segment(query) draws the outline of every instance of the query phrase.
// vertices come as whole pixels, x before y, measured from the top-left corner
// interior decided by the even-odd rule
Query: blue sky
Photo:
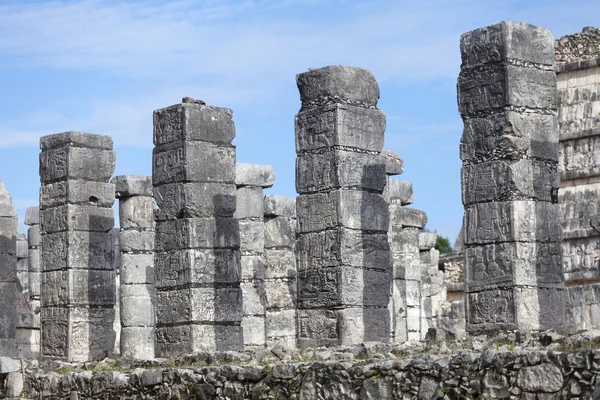
[[[428,212],[428,228],[454,240],[460,228],[463,211],[460,195],[460,165],[458,146],[463,126],[456,107],[456,79],[460,68],[459,34],[504,20],[522,21],[549,28],[555,38],[579,31],[585,26],[600,26],[600,1],[490,1],[472,0],[403,2],[399,1],[291,0],[269,1],[18,1],[0,1],[0,180],[5,181],[22,221],[27,206],[37,205],[39,185],[38,166],[39,136],[71,130],[112,135],[117,153],[116,174],[151,174],[152,110],[180,102],[183,95],[205,100],[209,104],[233,108],[237,134],[235,143],[239,162],[274,165],[277,184],[268,192],[294,196],[294,116],[300,106],[294,75],[312,68],[335,64],[358,66],[372,70],[382,90],[379,107],[387,112],[386,148],[393,149],[405,159],[405,173],[397,178],[414,182],[415,207]]]

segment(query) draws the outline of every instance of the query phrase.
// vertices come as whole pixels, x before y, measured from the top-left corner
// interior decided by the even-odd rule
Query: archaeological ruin
[[[152,176],[113,175],[118,157],[109,136],[72,131],[40,137],[40,206],[26,209],[27,235],[19,234],[17,215],[4,182],[0,186],[0,398],[43,399],[332,399],[600,399],[600,30],[590,27],[555,41],[548,29],[518,22],[503,22],[463,34],[459,44],[462,61],[457,87],[458,111],[465,126],[459,143],[464,224],[452,252],[442,255],[436,248],[437,235],[428,230],[426,213],[411,206],[416,196],[411,182],[396,179],[405,171],[401,155],[385,147],[386,113],[378,108],[380,93],[377,81],[367,69],[337,65],[313,69],[295,76],[301,100],[295,117],[296,199],[263,191],[278,184],[272,166],[238,163],[233,142],[236,132],[232,110],[187,97],[177,104],[153,111]]]

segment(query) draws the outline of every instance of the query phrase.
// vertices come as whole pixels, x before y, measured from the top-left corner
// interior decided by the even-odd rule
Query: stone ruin
[[[487,398],[537,398],[577,397],[599,397],[600,352],[591,351],[588,364],[546,353],[527,353],[526,361],[496,353],[443,355],[444,341],[502,334],[513,339],[536,336],[546,345],[571,332],[600,327],[600,157],[599,140],[600,35],[594,27],[555,41],[546,29],[522,23],[504,22],[463,34],[460,43],[462,63],[458,81],[458,109],[465,125],[460,147],[464,223],[453,253],[441,256],[435,248],[436,234],[426,231],[426,212],[409,207],[414,201],[413,184],[393,178],[405,171],[400,155],[384,148],[385,112],[378,109],[379,87],[370,71],[337,65],[312,70],[296,76],[302,106],[295,118],[297,199],[263,193],[275,184],[275,172],[271,166],[236,163],[233,111],[186,97],[181,103],[155,111],[152,176],[113,176],[116,160],[111,137],[70,131],[40,139],[40,205],[27,209],[28,236],[17,234],[17,217],[4,184],[0,184],[0,367],[0,386],[8,397],[20,395],[25,371],[25,393],[45,398],[167,397],[171,398],[297,398],[335,398],[346,392],[349,398],[461,398],[477,394]],[[130,365],[158,367],[105,378],[100,374],[72,371],[65,380],[36,369],[40,361],[48,369],[119,358]],[[369,364],[366,376],[354,372],[359,359],[394,359],[397,350],[437,342],[439,358]],[[275,354],[283,364],[257,370],[249,353],[266,360]],[[217,359],[228,363],[251,362],[231,374],[226,366],[209,366]],[[295,359],[289,354],[333,363],[284,364]],[[177,362],[208,365],[205,369],[172,369]],[[119,228],[115,228],[112,206],[119,199]],[[213,374],[222,374],[226,383],[218,385]],[[462,380],[477,382],[463,387]]]

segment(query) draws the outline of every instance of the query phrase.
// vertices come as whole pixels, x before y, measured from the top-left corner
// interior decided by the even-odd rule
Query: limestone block
[[[14,341],[15,337],[15,332],[17,320],[17,312],[15,307],[0,307],[0,320],[3,322],[0,325],[0,339],[6,339]],[[0,281],[0,298],[2,298],[3,304],[10,305],[16,304],[17,287],[14,279],[12,282]],[[14,354],[13,353],[6,354],[10,356]]]
[[[427,221],[427,217],[425,212],[417,209],[406,207],[390,207],[390,213],[392,214],[389,219],[393,220],[395,225],[399,225],[403,227],[415,227],[421,229],[426,225]]]
[[[231,249],[184,249],[166,253],[155,253],[156,287],[160,289],[182,287],[187,287],[191,285],[234,284],[239,282],[241,274],[240,258],[239,251]]]
[[[594,177],[600,174],[600,158],[597,153],[600,146],[600,137],[594,136],[561,141],[559,151],[559,169],[562,179],[577,179],[589,177]]]
[[[28,207],[26,210],[24,224],[29,226],[38,225],[39,223],[39,207],[35,206],[37,207]]]
[[[467,291],[479,291],[485,288],[493,288],[502,283],[507,284],[554,287],[560,287],[564,282],[562,261],[560,248],[554,243],[514,242],[510,243],[500,243],[468,248],[465,252],[465,268],[467,276]]]
[[[153,230],[155,227],[154,215],[155,203],[153,197],[145,196],[135,196],[129,197],[121,198],[119,202],[119,213],[120,229]]]
[[[265,325],[265,318],[256,316],[245,316],[241,323],[243,332],[244,344],[246,346],[264,346],[266,338]]]
[[[40,246],[41,240],[40,232],[40,228],[39,224],[35,224],[37,225],[30,226],[28,229],[28,235],[27,233],[28,241],[28,245],[30,252],[30,254],[32,250],[36,249]]]
[[[116,153],[111,150],[104,150],[87,148],[71,147],[65,147],[42,151],[39,156],[40,164],[40,175],[42,184],[74,179],[75,180],[80,180],[104,182],[108,182],[114,171],[116,163]]]
[[[521,200],[519,201],[493,202],[474,204],[465,210],[465,244],[482,244],[505,241],[551,241],[556,242],[560,241],[562,230],[559,223],[558,206],[547,202],[540,202]]]
[[[40,138],[40,147],[42,151],[44,151],[66,147],[85,148],[103,150],[112,150],[113,146],[113,141],[111,137],[107,135],[92,134],[74,131],[65,132],[44,136]]]
[[[66,180],[42,185],[40,189],[40,206],[43,208],[57,207],[66,204],[88,205],[109,208],[113,206],[115,199],[115,185],[111,183],[106,183],[90,181],[74,180]]]
[[[403,159],[393,150],[386,149],[381,152],[381,156],[384,158],[385,166],[385,172],[387,176],[399,175],[403,173],[404,171]]]
[[[392,178],[388,178],[386,187],[384,188],[383,195],[386,200],[390,203],[398,203],[402,206],[412,204],[414,201],[414,195],[413,186],[411,182],[405,181],[400,181]]]
[[[389,212],[387,203],[381,195],[373,193],[355,190],[336,190],[328,193],[323,193],[299,195],[297,199],[298,224],[297,226],[298,232],[304,233],[339,227],[344,227],[371,231],[388,232]]]
[[[554,41],[550,32],[544,28],[520,22],[504,21],[500,23],[468,32],[462,35],[460,46],[463,65],[467,68],[490,62],[497,62],[507,59],[512,59],[531,62],[551,66],[554,62]],[[473,51],[474,47],[478,51]]]
[[[236,166],[236,177],[235,182],[238,187],[243,186],[252,186],[264,188],[272,187],[275,181],[274,171],[272,166],[268,165],[237,163]]]
[[[157,356],[166,357],[174,355],[196,353],[202,351],[214,352],[217,351],[241,351],[243,347],[242,327],[239,325],[184,325],[182,326],[172,326],[158,327],[156,330],[156,347],[155,349]]]
[[[244,253],[263,253],[265,242],[265,227],[263,221],[244,220],[239,221],[240,237],[240,250]]]
[[[588,230],[592,227],[592,220],[597,214],[597,210],[600,210],[600,183],[589,183],[589,184],[560,188],[558,193],[559,209],[559,214],[561,217],[561,223],[566,235],[567,231]],[[588,231],[583,236],[589,236]]]
[[[21,360],[5,356],[0,356],[0,374],[8,374],[8,373],[20,371],[22,369],[22,365]]]
[[[235,184],[235,146],[216,145],[205,142],[191,142],[187,141],[158,146],[153,149],[153,183],[155,187],[164,184],[182,182],[206,182]]]
[[[14,282],[17,278],[17,274],[16,263],[17,261],[16,256],[12,255],[0,254],[0,282]]]
[[[264,197],[264,216],[267,217],[284,216],[282,217],[295,218],[296,216],[296,198],[294,198],[278,195],[273,195],[269,194]]]
[[[238,287],[202,287],[198,288],[183,289],[157,292],[157,302],[156,311],[157,319],[162,324],[173,324],[189,322],[201,323],[228,322],[240,322],[242,318],[242,290]]]
[[[319,268],[343,265],[387,271],[391,270],[390,248],[386,234],[369,233],[343,228],[339,228],[322,232],[301,235],[296,243],[297,265],[298,271],[313,268]]]
[[[235,211],[234,217],[238,219],[251,218],[262,219],[264,215],[263,208],[263,190],[261,187],[251,186],[238,186],[237,191],[236,189],[237,205]]]
[[[147,196],[152,197],[153,193],[152,181],[152,177],[139,175],[122,175],[112,178],[111,183],[115,185],[115,193],[117,198],[136,196]]]
[[[275,248],[284,247],[293,248],[296,238],[295,226],[292,220],[286,217],[275,217],[271,218],[266,218],[264,222],[264,248]]]
[[[231,218],[188,218],[184,219],[163,221],[156,226],[156,250],[161,252],[189,248],[239,248],[240,244],[240,233],[238,220]]]
[[[158,146],[169,143],[181,141],[201,141],[229,145],[235,136],[235,127],[232,118],[232,109],[189,103],[182,103],[159,109],[154,111],[154,145]]]
[[[150,253],[144,254],[137,254],[123,253],[121,255],[120,284],[154,284],[155,280],[154,254]]]
[[[266,281],[264,284],[265,289],[266,305],[265,303],[267,309],[294,309],[296,304],[297,294],[296,281]]]
[[[439,260],[440,252],[434,248],[433,248],[428,251],[421,251],[420,254],[421,263],[427,265],[431,265],[436,266],[436,269],[439,262]]]
[[[42,286],[44,289],[44,293],[42,297],[42,307],[76,305],[112,306],[115,302],[115,287],[111,285],[107,285],[106,282],[114,281],[115,275],[113,271],[91,270],[61,270],[59,271],[50,271],[42,273]]]
[[[375,107],[379,98],[379,87],[374,77],[369,70],[360,68],[337,65],[314,69],[297,75],[296,80],[303,106],[306,106],[311,103],[320,101],[325,98],[349,100],[352,103],[363,104],[368,107]]]
[[[154,328],[150,327],[122,327],[121,330],[120,345],[122,358],[131,359],[155,359],[154,344]]]
[[[40,211],[42,233],[53,233],[67,231],[81,231],[108,232],[114,228],[114,211],[110,208],[102,208],[94,206],[73,205],[67,204],[66,205],[45,209]]]
[[[260,315],[264,317],[265,311],[265,291],[263,283],[259,281],[255,281],[253,282],[241,282],[240,286],[243,294],[243,312],[244,316],[253,315]]]
[[[121,285],[120,290],[120,318],[122,327],[153,327],[155,323],[156,290],[153,285]]]
[[[264,272],[265,279],[295,279],[297,274],[296,269],[296,258],[294,252],[288,249],[270,249],[264,251],[264,256],[265,274]]]
[[[262,255],[245,255],[241,257],[241,280],[253,280],[255,279],[262,280],[265,278],[265,265],[264,260]]]
[[[310,308],[317,308],[329,306],[363,306],[386,307],[388,303],[391,280],[390,271],[375,270],[342,266],[327,268],[315,268],[298,271],[298,307],[303,309]]]
[[[11,255],[16,256],[16,238],[17,228],[17,217],[0,217],[0,254]]]
[[[597,259],[600,259],[600,237],[596,236],[587,238],[563,240],[561,244],[563,251],[563,270],[566,280],[593,279],[599,276],[598,265]]]
[[[189,183],[183,183],[163,184],[154,188],[154,197],[158,206],[157,215],[158,219],[192,218],[199,217],[210,217],[214,216],[225,217],[232,217],[236,209],[236,190],[234,185],[230,184],[202,182],[191,182]]]
[[[437,239],[437,233],[433,232],[419,232],[418,237],[418,244],[419,250],[429,250],[435,247],[435,246]]]
[[[0,217],[15,217],[16,213],[14,208],[12,204],[12,199],[10,195],[6,190],[4,182],[0,182]]]
[[[155,232],[149,231],[145,231],[125,230],[120,233],[119,238],[119,245],[121,252],[149,252],[154,251],[155,245]]]
[[[109,270],[114,269],[114,250],[110,233],[78,231],[70,231],[43,235],[42,248],[43,257],[41,257],[43,271],[63,270],[75,268],[82,269]]]
[[[393,279],[408,279],[416,281],[420,281],[422,277],[421,268],[422,270],[422,265],[419,254],[395,254],[392,256],[393,268]]]
[[[503,161],[495,161],[463,166],[461,172],[462,188],[462,200],[465,205],[482,202],[506,200],[527,199],[551,202],[557,202],[557,195],[560,184],[559,176],[556,170],[556,166],[543,161],[523,159],[515,162]]]
[[[416,332],[420,334],[417,336],[416,340],[421,340],[420,336],[421,328],[422,328],[421,324],[422,320],[421,315],[420,305],[416,306],[407,307],[407,315],[406,319],[407,329],[409,333],[409,341],[411,337],[412,337],[412,340],[415,340],[415,336],[410,336],[410,332]]]
[[[559,156],[556,144],[558,142],[559,132],[556,116],[533,113],[522,113],[511,111],[504,112],[478,118],[469,118],[464,120],[464,126],[460,148],[460,156],[463,161],[480,161],[492,157],[514,159],[526,154],[533,158],[554,161],[558,161]]]
[[[43,275],[39,272],[30,272],[28,277],[29,285],[29,292],[30,298],[39,298],[41,294],[41,285],[42,279],[41,275]]]
[[[421,282],[410,280],[406,280],[403,286],[399,286],[400,292],[404,297],[407,307],[421,307]],[[404,292],[401,290],[404,289]]]
[[[285,336],[296,337],[296,309],[291,309],[289,310],[267,311],[266,318],[266,328],[267,338],[271,338]]]
[[[385,160],[372,154],[341,150],[333,150],[322,153],[299,155],[296,160],[296,191],[301,194],[334,189],[347,188],[353,189],[357,188],[371,190],[379,192],[383,191],[386,183],[385,166]]]
[[[384,111],[374,109],[370,109],[344,104],[333,104],[300,112],[295,117],[296,151],[301,152],[310,152],[315,150],[337,146],[354,148],[378,152],[382,151],[386,124]]]

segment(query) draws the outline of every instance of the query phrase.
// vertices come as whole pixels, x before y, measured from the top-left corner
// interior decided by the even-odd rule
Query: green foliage
[[[453,251],[453,249],[448,238],[446,237],[440,236],[438,235],[436,240],[435,249],[436,249],[442,254],[449,253]]]

